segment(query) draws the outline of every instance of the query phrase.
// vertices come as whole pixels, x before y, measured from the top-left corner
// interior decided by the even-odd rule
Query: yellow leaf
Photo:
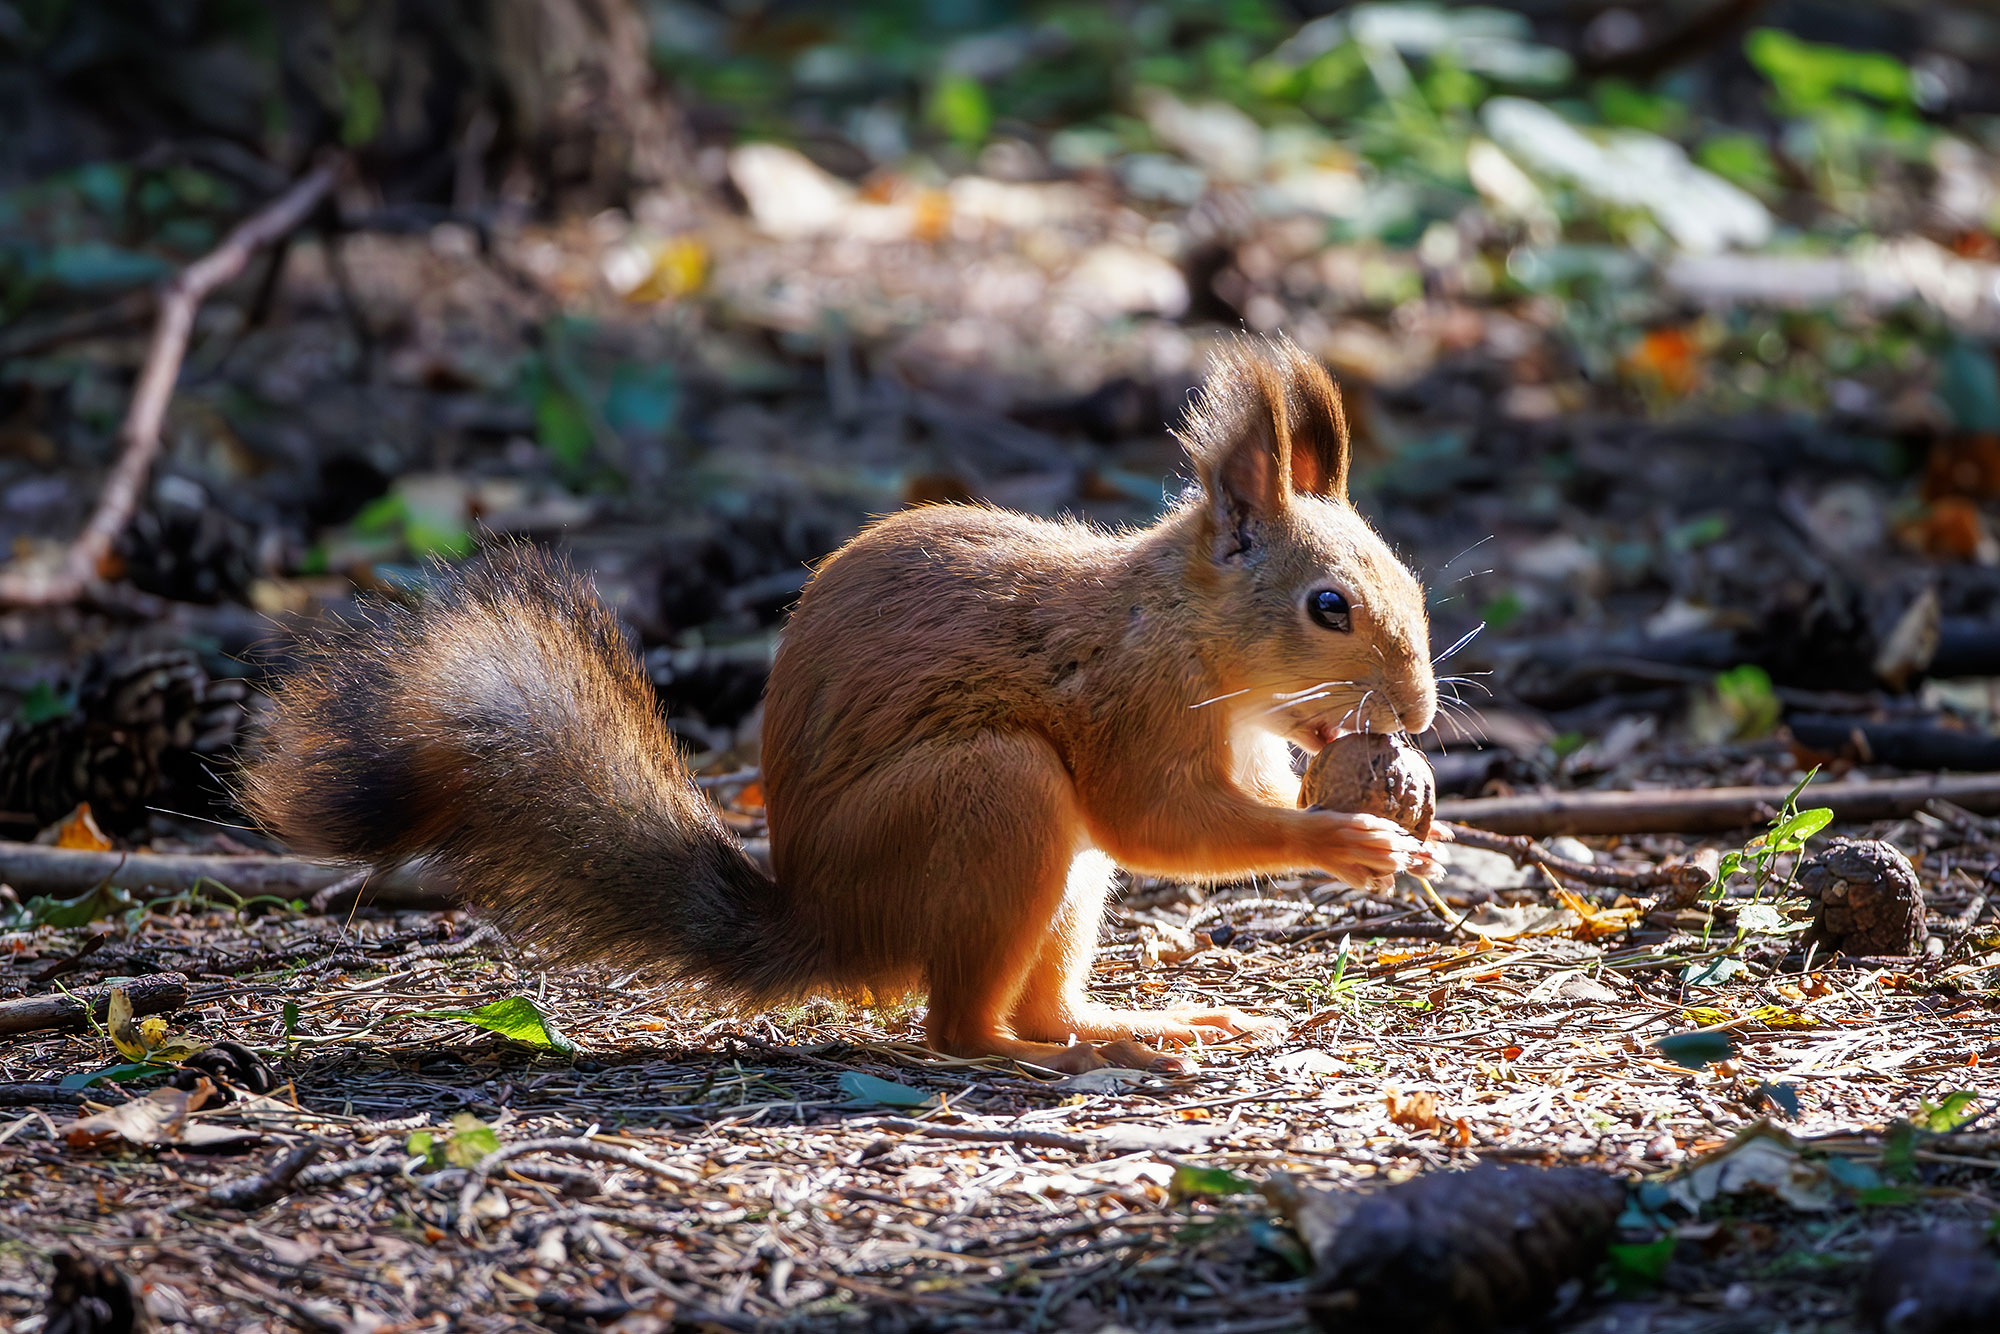
[[[1822,1022],[1814,1017],[1779,1005],[1768,1005],[1759,1008],[1752,1013],[1752,1018],[1768,1027],[1779,1028],[1815,1028]]]
[[[110,987],[107,1003],[106,1027],[111,1040],[119,1052],[129,1060],[140,1061],[147,1058],[148,1046],[134,1021],[133,1009],[129,997],[122,987]]]
[[[56,848],[95,851],[111,850],[113,844],[94,821],[89,804],[81,803],[59,824],[55,844]]]
[[[1715,1007],[1689,1007],[1683,1011],[1684,1020],[1690,1025],[1703,1028],[1730,1022],[1736,1017]]]
[[[1603,909],[1569,890],[1557,889],[1553,894],[1561,904],[1581,918],[1572,934],[1578,938],[1586,940],[1617,934],[1627,930],[1636,922],[1639,914],[1636,909]]]
[[[709,264],[708,252],[702,242],[696,238],[683,236],[661,242],[651,248],[652,266],[646,277],[625,296],[627,300],[636,303],[650,303],[678,299],[699,290],[706,280]]]

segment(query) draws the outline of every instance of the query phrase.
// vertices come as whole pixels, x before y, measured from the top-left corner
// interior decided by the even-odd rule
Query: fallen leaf
[[[1424,1131],[1436,1130],[1440,1124],[1435,1095],[1422,1090],[1405,1097],[1392,1090],[1385,1095],[1385,1104],[1389,1120],[1410,1129]]]
[[[58,824],[54,844],[56,848],[95,851],[109,851],[113,845],[94,820],[89,803],[80,804]]]
[[[108,990],[106,1016],[106,1030],[115,1048],[130,1061],[141,1061],[146,1059],[148,1052],[135,1023],[133,1008],[128,995],[122,987],[113,986]]]
[[[1691,1070],[1700,1070],[1712,1063],[1726,1061],[1735,1054],[1734,1040],[1728,1031],[1709,1030],[1670,1035],[1657,1040],[1653,1045],[1662,1055]]]
[[[1465,930],[1488,940],[1503,941],[1523,936],[1569,932],[1581,921],[1576,914],[1563,908],[1552,908],[1546,905],[1501,905],[1488,903],[1480,905],[1464,915],[1459,924]]]
[[[526,996],[517,996],[493,1002],[471,1010],[444,1010],[415,1012],[418,1017],[458,1019],[540,1050],[551,1050],[567,1055],[574,1055],[579,1048]]]
[[[1119,1067],[1104,1067],[1066,1078],[1044,1086],[1048,1090],[1074,1094],[1116,1092],[1130,1085],[1148,1082],[1147,1072]]]
[[[136,1145],[149,1146],[169,1144],[197,1148],[212,1148],[257,1142],[261,1137],[252,1132],[191,1120],[191,1114],[203,1105],[215,1088],[206,1078],[196,1080],[191,1089],[160,1088],[145,1096],[79,1119],[62,1128],[64,1141],[74,1149],[100,1148],[120,1140]]]
[[[1277,1056],[1269,1062],[1269,1067],[1273,1073],[1283,1076],[1295,1077],[1311,1075],[1318,1076],[1329,1076],[1339,1073],[1342,1067],[1338,1060],[1323,1050],[1307,1049]]]
[[[922,1107],[938,1105],[938,1097],[897,1082],[850,1070],[839,1077],[838,1086],[847,1096],[850,1103],[873,1104],[896,1107]]]
[[[1725,1195],[1768,1194],[1797,1209],[1818,1213],[1834,1207],[1837,1179],[1828,1169],[1827,1160],[1805,1157],[1797,1140],[1766,1122],[1759,1122],[1736,1135],[1721,1147],[1678,1170],[1664,1185],[1669,1197],[1693,1214]]]
[[[1260,1191],[1257,1183],[1222,1169],[1197,1167],[1183,1164],[1174,1169],[1169,1188],[1172,1197],[1179,1199],[1249,1194],[1256,1194]]]

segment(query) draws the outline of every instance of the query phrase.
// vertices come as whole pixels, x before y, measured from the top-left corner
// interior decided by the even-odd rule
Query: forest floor
[[[510,1329],[819,1328],[840,1316],[873,1328],[1288,1330],[1305,1325],[1305,1259],[1280,1209],[1254,1192],[1281,1176],[1344,1192],[1477,1162],[1587,1166],[1676,1191],[1666,1252],[1634,1248],[1631,1297],[1598,1285],[1566,1292],[1559,1328],[1596,1331],[1853,1329],[1854,1289],[1881,1234],[1918,1222],[1990,1216],[2000,1140],[1976,1127],[1934,1134],[1995,1104],[1992,999],[1973,984],[1995,959],[1965,938],[1936,964],[1740,978],[1690,994],[1679,978],[1700,939],[1642,927],[1589,938],[1574,916],[1509,940],[1347,940],[1355,892],[1303,880],[1202,896],[1158,886],[1117,909],[1093,981],[1096,995],[1136,1004],[1229,1003],[1290,1021],[1270,1049],[1202,1051],[1200,1072],[1180,1078],[1112,1071],[1065,1079],[1002,1062],[945,1060],[924,1051],[915,1007],[863,1010],[828,1004],[737,1018],[614,979],[541,973],[456,911],[329,917],[183,903],[134,912],[90,961],[90,974],[186,973],[194,993],[173,1034],[255,1048],[279,1082],[219,1106],[168,1090],[169,1109],[120,1129],[78,1129],[64,1110],[21,1108],[0,1129],[0,1301],[19,1329],[41,1295],[28,1256],[71,1246],[142,1281],[145,1304],[166,1328]],[[103,1034],[11,1040],[5,1073],[24,1084],[125,1063]],[[548,1051],[441,1016],[522,996],[569,1051]],[[290,1192],[258,1208],[231,1207],[208,1192],[246,1182],[305,1145],[318,1151]],[[1650,1045],[1662,1036],[1733,1020],[1733,1050],[1694,1070]],[[73,950],[101,926],[41,932],[9,964],[14,977]],[[1989,844],[1906,825],[1928,874]],[[1732,1137],[1764,1123],[1777,1127],[1778,1173]],[[1964,895],[1926,884],[1947,915]],[[467,1172],[501,1145],[521,1155]]]
[[[733,829],[758,841],[758,701],[783,616],[817,560],[875,515],[929,500],[976,500],[1110,524],[1151,522],[1182,482],[1170,426],[1216,345],[1245,331],[1286,331],[1341,372],[1356,433],[1358,503],[1430,585],[1435,646],[1455,646],[1452,708],[1425,742],[1445,792],[1460,796],[1819,783],[1996,767],[2000,371],[1923,290],[1816,311],[1693,290],[1688,269],[1610,242],[1593,214],[1560,246],[1477,201],[1385,245],[1196,167],[1204,112],[1155,106],[1193,203],[1138,191],[1169,154],[1126,154],[1119,169],[1020,167],[1020,144],[943,183],[878,171],[857,187],[792,154],[705,152],[703,188],[560,224],[377,207],[366,189],[202,310],[155,476],[119,554],[120,597],[0,615],[0,830],[93,847],[152,854],[270,853],[221,782],[293,625],[410,589],[493,533],[551,542],[591,573],[637,637],[666,712]],[[17,1032],[0,1040],[0,1324],[48,1331],[49,1257],[67,1251],[129,1278],[163,1330],[936,1328],[1290,1330],[1310,1324],[1311,1269],[1286,1183],[1355,1193],[1474,1163],[1595,1168],[1630,1186],[1612,1259],[1562,1285],[1543,1328],[1617,1333],[1866,1329],[1857,1296],[1884,1237],[1999,1210],[1998,941],[1983,914],[2000,865],[2000,822],[1935,803],[1900,820],[1820,832],[1886,838],[1915,866],[1937,950],[1794,965],[1789,853],[1770,896],[1737,881],[1680,910],[1462,854],[1434,904],[1410,883],[1372,895],[1304,878],[1214,888],[1129,884],[1107,923],[1093,992],[1139,1006],[1226,1003],[1289,1021],[1269,1048],[1204,1050],[1193,1075],[1053,1074],[926,1052],[918,1003],[728,1015],[618,976],[548,972],[457,906],[313,911],[310,895],[241,893],[225,873],[175,895],[99,885],[0,889],[0,1005],[172,972],[190,992],[157,1029]],[[76,532],[99,491],[151,309],[107,294],[133,258],[97,242],[131,212],[83,170],[10,199],[8,216],[49,243],[50,294],[0,330],[0,540],[31,558]],[[1633,869],[1742,849],[1762,825],[1695,838],[1667,830],[1564,844],[1565,855]],[[1911,203],[1932,276],[1994,290],[1992,236]],[[242,214],[178,166],[135,171],[114,190],[185,224]],[[1363,178],[1330,155],[1290,186],[1359,191]],[[830,200],[807,234],[777,202]]]

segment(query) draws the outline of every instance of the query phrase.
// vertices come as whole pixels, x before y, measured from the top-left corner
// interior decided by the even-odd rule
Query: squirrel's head
[[[1338,390],[1323,366],[1287,340],[1264,344],[1245,341],[1220,356],[1181,433],[1202,488],[1187,518],[1194,534],[1190,583],[1224,659],[1211,664],[1233,697],[1215,706],[1314,752],[1342,731],[1421,732],[1432,725],[1436,699],[1423,586],[1348,501],[1349,439]]]

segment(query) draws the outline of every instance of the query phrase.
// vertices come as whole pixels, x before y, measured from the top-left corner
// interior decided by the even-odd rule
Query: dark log
[[[2000,738],[1980,732],[1949,728],[1923,722],[1883,721],[1828,714],[1792,714],[1784,722],[1795,740],[1806,749],[1911,770],[2000,771]]]
[[[1562,834],[1696,833],[1745,828],[1765,823],[1780,807],[1791,789],[1777,786],[1635,791],[1588,791],[1440,801],[1437,818],[1494,832],[1539,837]],[[1810,785],[1799,797],[1801,807],[1828,806],[1840,820],[1863,821],[1900,818],[1921,809],[1928,800],[1943,799],[1972,811],[2000,810],[2000,775],[1940,775],[1864,782],[1823,782]]]

